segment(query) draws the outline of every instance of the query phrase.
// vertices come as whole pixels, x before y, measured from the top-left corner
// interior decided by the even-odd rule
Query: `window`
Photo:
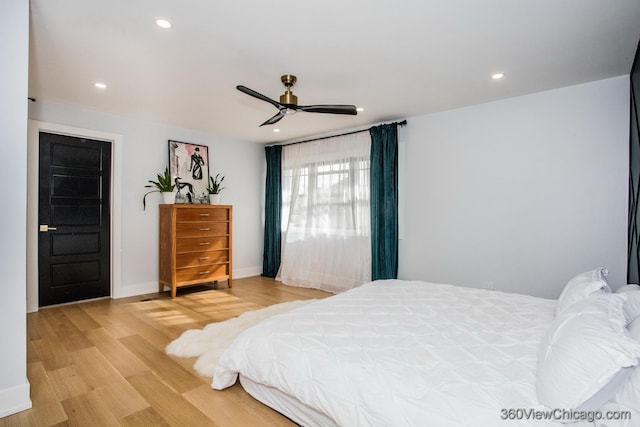
[[[369,193],[369,166],[370,138],[367,132],[322,141],[283,147],[282,178],[282,260],[278,280],[299,286],[315,287],[333,292],[339,292],[361,284],[370,279],[371,254]]]

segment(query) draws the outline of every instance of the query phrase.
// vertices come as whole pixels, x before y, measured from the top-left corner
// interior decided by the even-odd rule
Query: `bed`
[[[235,340],[220,358],[216,367],[212,385],[213,389],[225,389],[239,380],[249,394],[303,426],[496,426],[501,425],[540,426],[542,421],[525,416],[524,411],[544,411],[536,395],[537,354],[542,341],[556,315],[557,301],[529,296],[440,284],[413,281],[383,280],[366,284],[346,292],[270,318],[247,330]],[[544,425],[564,425],[547,420]]]

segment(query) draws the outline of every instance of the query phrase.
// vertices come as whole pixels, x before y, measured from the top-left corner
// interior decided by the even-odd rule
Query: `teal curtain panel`
[[[372,273],[371,280],[386,279],[397,279],[398,263],[398,151],[397,122],[373,127],[369,130],[371,137],[370,203],[371,217]]]
[[[265,148],[267,170],[266,174],[265,195],[265,217],[264,238],[263,261],[263,269],[262,276],[269,277],[276,277],[280,265],[281,257],[281,205],[282,207],[281,170],[282,146],[269,146]]]

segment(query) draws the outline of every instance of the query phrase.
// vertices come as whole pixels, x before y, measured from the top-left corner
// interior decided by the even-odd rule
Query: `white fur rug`
[[[276,314],[282,313],[307,304],[315,300],[299,300],[274,305],[253,311],[246,312],[235,318],[220,322],[212,323],[200,330],[186,330],[179,338],[168,344],[165,350],[167,354],[183,357],[199,357],[193,368],[201,375],[212,377],[218,359],[237,336],[245,330],[267,318]]]

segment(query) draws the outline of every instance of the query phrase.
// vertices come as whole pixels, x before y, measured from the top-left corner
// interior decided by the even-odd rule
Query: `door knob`
[[[42,225],[42,223],[39,227],[39,231],[42,232],[54,231],[58,229],[54,227],[50,227],[47,225]]]

